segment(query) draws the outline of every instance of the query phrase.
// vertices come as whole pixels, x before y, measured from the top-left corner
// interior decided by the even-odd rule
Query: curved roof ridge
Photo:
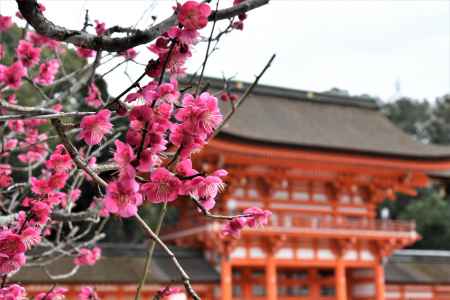
[[[317,93],[270,86],[260,85],[255,88],[251,94],[231,118],[229,123],[222,130],[222,135],[240,139],[244,142],[259,143],[324,151],[341,152],[373,156],[378,155],[388,157],[421,160],[450,160],[450,146],[426,144],[416,140],[396,126],[382,113],[374,99],[369,99],[322,93]],[[232,91],[239,95],[245,91],[250,84],[235,81]],[[215,78],[205,78],[211,88],[216,89],[223,87],[223,80]],[[221,101],[221,113],[226,113],[230,111],[229,105]]]
[[[402,249],[404,250],[399,250],[395,252],[394,251],[394,255],[403,256],[425,256],[444,257],[450,257],[450,251],[446,250],[432,250],[412,249]]]
[[[279,87],[271,85],[258,84],[253,90],[252,94],[278,97],[293,100],[311,101],[317,103],[322,103],[338,105],[359,107],[369,109],[379,109],[378,99],[370,97],[345,95],[334,93],[330,91],[320,92],[296,89],[285,87]],[[243,81],[233,80],[228,82],[231,92],[244,92],[252,83]],[[222,89],[224,85],[224,80],[222,79],[211,77],[204,77],[204,81],[208,83],[209,87],[213,89]],[[185,82],[181,81],[179,82],[183,83]]]

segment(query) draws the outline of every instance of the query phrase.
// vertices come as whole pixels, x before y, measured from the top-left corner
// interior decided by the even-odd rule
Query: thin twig
[[[51,114],[47,114],[39,115],[40,114],[32,115],[28,114],[12,115],[6,115],[0,116],[0,121],[12,120],[16,120],[37,119],[58,119],[64,117],[79,117],[96,114],[94,113],[96,112],[80,112],[76,111],[78,112],[63,112]]]
[[[134,83],[133,83],[121,93],[111,101],[104,106],[104,108],[106,108],[110,107],[114,104],[119,101],[122,96],[123,98],[123,96],[134,88],[138,86],[139,82],[146,76],[146,72],[142,73]]]
[[[201,203],[200,201],[194,198],[191,198],[192,200],[198,208],[199,208],[203,215],[209,218],[220,220],[232,220],[238,218],[245,218],[252,217],[255,215],[251,214],[247,214],[231,215],[219,215],[210,213]]]
[[[212,27],[208,41],[207,48],[205,54],[204,60],[203,60],[201,72],[198,80],[196,89],[195,94],[198,94],[199,89],[201,84],[206,66],[209,56],[209,51],[212,40],[213,34],[215,29],[216,23],[217,22],[216,15],[214,15],[213,19],[213,23]],[[217,12],[218,8],[220,0],[217,0],[216,6],[216,10]]]
[[[101,186],[105,188],[108,186],[107,182],[103,180],[100,176],[90,168],[86,162],[81,159],[81,156],[78,151],[68,139],[64,131],[61,121],[58,119],[53,119],[52,124],[60,138],[67,151],[75,163],[79,168],[83,170],[89,175]]]
[[[139,300],[140,296],[141,290],[145,283],[151,272],[150,267],[151,269],[151,264],[156,243],[157,242],[153,241],[149,243],[149,247],[146,256],[143,276],[142,277],[139,283],[135,297],[135,300]],[[155,235],[159,235],[162,225],[165,216],[167,211],[167,202],[165,202],[162,207],[160,213],[156,229],[155,230]]]
[[[251,84],[240,98],[233,107],[232,111],[228,113],[222,122],[216,129],[212,135],[208,138],[208,141],[214,138],[228,122],[232,116],[239,106],[243,104],[244,102],[252,92],[255,87],[256,87],[258,83],[261,78],[271,65],[277,54],[273,54],[263,69],[256,77],[253,83]]]
[[[195,300],[202,300],[195,291],[192,286],[190,280],[191,280],[189,276],[181,265],[178,260],[174,254],[167,246],[153,231],[140,216],[137,214],[134,216],[144,230],[148,237],[157,243],[169,257],[171,259],[177,270],[180,274],[182,278],[185,289],[189,296],[190,296]]]

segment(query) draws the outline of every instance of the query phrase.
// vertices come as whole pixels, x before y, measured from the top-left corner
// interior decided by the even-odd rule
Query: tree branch
[[[65,148],[77,166],[88,174],[101,186],[105,188],[108,186],[107,182],[103,180],[100,176],[89,167],[87,163],[82,160],[80,155],[77,149],[72,144],[68,139],[64,131],[63,125],[59,119],[53,119],[51,122],[62,142]]]
[[[256,77],[254,81],[248,88],[236,103],[232,105],[232,111],[229,112],[225,117],[222,122],[216,129],[208,139],[208,141],[215,137],[222,129],[228,122],[237,109],[248,97],[252,92],[253,90],[257,85],[260,79],[268,69],[271,65],[277,54],[273,54],[263,69]]]
[[[144,230],[148,237],[157,243],[169,257],[172,261],[175,266],[182,277],[183,283],[188,294],[190,296],[195,300],[201,300],[201,299],[194,290],[190,281],[190,278],[181,265],[175,255],[159,237],[153,231],[137,213],[135,217],[139,223]]]
[[[179,23],[175,14],[155,25],[145,30],[136,30],[131,34],[125,37],[118,37],[114,38],[106,35],[99,36],[78,30],[73,30],[54,24],[43,15],[38,9],[37,0],[29,0],[25,1],[17,0],[19,11],[29,24],[40,34],[56,40],[73,44],[80,47],[98,50],[103,50],[111,52],[120,52],[136,46],[148,43],[165,32],[171,27]],[[221,10],[213,11],[209,18],[209,21],[226,19],[254,9],[267,4],[270,0],[247,0],[237,5]]]

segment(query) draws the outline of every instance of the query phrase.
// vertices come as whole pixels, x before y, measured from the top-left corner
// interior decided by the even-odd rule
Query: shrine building
[[[396,286],[386,286],[385,263],[394,252],[411,245],[420,238],[413,222],[377,219],[377,206],[386,199],[395,200],[397,193],[416,196],[416,189],[430,185],[430,175],[450,169],[450,148],[419,143],[396,127],[381,112],[374,99],[343,96],[338,94],[318,93],[259,85],[232,116],[229,123],[196,159],[198,163],[205,171],[223,168],[229,171],[228,185],[214,212],[222,214],[236,214],[246,208],[256,206],[273,212],[269,225],[262,228],[244,230],[238,240],[220,238],[220,224],[207,219],[199,219],[188,201],[180,202],[181,213],[178,224],[163,236],[164,240],[180,246],[202,246],[209,261],[220,270],[221,284],[220,299],[265,300],[287,300],[292,299],[337,300],[396,299],[394,295],[402,296]],[[230,88],[240,96],[247,88],[249,84],[233,83]],[[211,87],[220,88],[221,81],[209,80]],[[229,105],[222,106],[224,115],[231,109]]]
[[[414,222],[378,218],[378,205],[386,199],[395,201],[397,193],[415,196],[417,189],[430,185],[431,181],[450,170],[450,148],[420,143],[396,127],[382,114],[374,99],[327,93],[319,93],[259,85],[238,109],[218,136],[200,153],[194,157],[197,167],[207,172],[219,168],[228,169],[227,186],[218,200],[214,212],[220,214],[237,214],[246,208],[256,206],[273,211],[270,223],[265,227],[242,230],[240,239],[221,239],[221,222],[201,217],[191,201],[177,201],[175,205],[179,208],[178,222],[165,227],[161,238],[175,248],[200,294],[207,300],[396,300],[418,299],[429,300],[450,300],[450,252],[434,251],[400,250],[413,244],[422,237],[416,232]],[[120,247],[114,247],[111,256],[106,250],[98,268],[81,268],[76,277],[64,279],[59,282],[75,291],[83,284],[95,285],[101,295],[109,299],[132,299],[143,263],[144,247],[141,252],[130,252],[132,246],[123,247],[123,254],[118,254]],[[143,299],[151,299],[150,294],[165,285],[179,279],[170,261],[161,254],[154,259],[150,279]],[[25,268],[16,276],[37,289],[49,281],[35,268]],[[246,83],[233,82],[229,88],[240,96],[250,85]],[[224,84],[219,80],[208,78],[211,87],[220,90]],[[222,103],[223,114],[231,110],[230,103]]]

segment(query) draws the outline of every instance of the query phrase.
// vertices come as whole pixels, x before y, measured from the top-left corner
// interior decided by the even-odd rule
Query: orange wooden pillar
[[[222,300],[232,300],[232,267],[229,255],[223,255],[221,261],[221,288]]]
[[[381,261],[379,261],[375,266],[374,268],[375,284],[376,300],[384,300],[385,292],[385,288],[384,271],[384,267]]]
[[[336,300],[347,300],[347,287],[346,272],[344,263],[340,257],[337,261],[336,268],[335,276],[336,280],[336,296],[337,296]]]
[[[308,281],[310,290],[311,299],[319,299],[320,295],[320,286],[321,285],[317,284],[318,280],[318,269],[314,268],[313,268],[309,270],[309,277]]]
[[[269,253],[267,260],[266,271],[265,269],[266,278],[267,300],[277,300],[277,278],[276,261],[274,256],[273,253]]]

